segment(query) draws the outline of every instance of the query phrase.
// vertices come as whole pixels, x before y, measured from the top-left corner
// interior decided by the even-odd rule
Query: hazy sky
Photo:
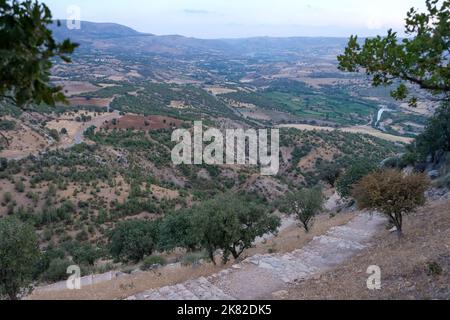
[[[52,10],[55,18],[64,19],[68,18],[67,9],[71,4],[81,8],[81,20],[100,22],[113,22],[127,25],[139,31],[161,35],[174,34],[204,38],[243,37],[254,36],[346,36],[356,33],[363,36],[369,36],[385,32],[389,28],[402,31],[407,10],[412,7],[424,8],[424,0],[125,0],[43,0]]]

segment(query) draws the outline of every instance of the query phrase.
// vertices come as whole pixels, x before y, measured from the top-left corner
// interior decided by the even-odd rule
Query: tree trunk
[[[302,222],[306,233],[309,233],[310,229],[309,230],[309,226],[307,222]]]
[[[209,257],[212,263],[216,266],[217,264],[215,260],[214,253],[214,251],[209,250]]]
[[[403,237],[402,225],[403,219],[402,220],[402,215],[401,213],[399,214],[395,214],[395,216],[393,218],[393,222],[397,230],[396,232],[399,239]]]
[[[230,251],[234,259],[236,260],[240,257],[243,252],[244,252],[245,248],[243,248],[238,252],[235,247],[231,248],[230,247]]]
[[[236,250],[235,248],[231,248],[230,251],[232,255],[235,260],[238,259],[239,255]]]
[[[16,293],[9,293],[8,296],[10,301],[17,301],[19,300]]]
[[[0,134],[2,137],[6,142],[7,147],[11,146],[10,145],[10,142],[8,138],[7,139],[6,135],[4,135],[1,131]]]

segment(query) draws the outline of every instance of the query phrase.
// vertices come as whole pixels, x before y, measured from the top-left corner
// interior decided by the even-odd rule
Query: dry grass
[[[406,218],[404,224],[405,237],[399,240],[396,235],[385,230],[374,240],[375,244],[333,271],[323,274],[319,278],[306,281],[290,289],[288,299],[450,299],[450,199],[432,203]],[[375,291],[368,290],[366,284],[369,275],[365,272],[370,265],[376,265],[380,267],[382,272],[382,289]],[[443,269],[441,274],[429,275],[429,264],[435,262]]]

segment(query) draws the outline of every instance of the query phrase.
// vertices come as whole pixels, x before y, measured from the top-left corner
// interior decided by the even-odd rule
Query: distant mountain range
[[[280,38],[263,37],[236,39],[225,39],[207,40],[175,35],[158,36],[153,34],[141,33],[129,27],[113,23],[98,23],[82,21],[80,30],[72,30],[68,28],[66,20],[61,20],[61,26],[53,25],[52,29],[56,39],[61,40],[69,38],[73,41],[81,44],[84,49],[119,52],[123,52],[139,54],[147,54],[151,53],[160,54],[189,55],[209,54],[226,55],[257,55],[285,54],[291,55],[301,52],[313,52],[319,55],[342,50],[347,42],[347,38],[324,38],[302,37]]]
[[[150,34],[144,34],[137,31],[133,29],[119,24],[111,23],[98,23],[83,21],[81,23],[81,29],[69,29],[68,26],[67,20],[60,20],[60,26],[58,26],[56,22],[52,27],[52,31],[57,38],[61,38],[69,36],[75,40],[94,39],[103,39],[123,37],[138,36],[142,35],[147,36],[153,36]]]

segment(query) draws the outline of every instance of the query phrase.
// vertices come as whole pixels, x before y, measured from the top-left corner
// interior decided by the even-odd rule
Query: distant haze
[[[55,19],[69,19],[67,10],[70,5],[75,5],[81,8],[81,20],[119,23],[143,32],[161,35],[176,34],[200,38],[237,38],[259,36],[285,37],[290,36],[317,36],[346,37],[352,34],[371,36],[382,33],[391,28],[402,32],[407,10],[412,7],[423,9],[425,0],[269,0],[131,0],[46,0],[44,1],[52,10]]]

